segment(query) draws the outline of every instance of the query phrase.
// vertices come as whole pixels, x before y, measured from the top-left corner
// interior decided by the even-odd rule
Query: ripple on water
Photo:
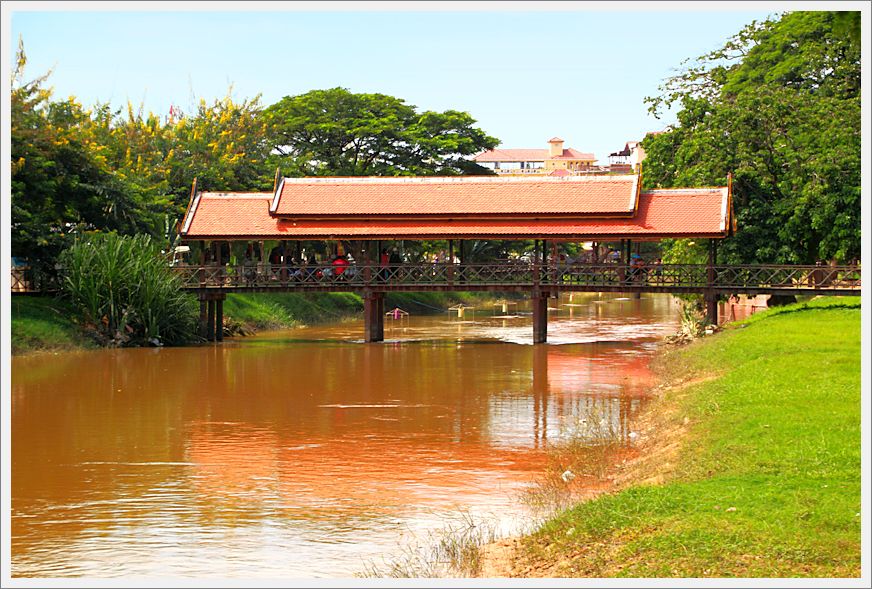
[[[130,350],[54,356],[48,365],[29,358],[13,358],[12,447],[12,569],[15,576],[173,576],[215,578],[270,578],[348,576],[400,549],[398,543],[424,537],[462,507],[477,516],[492,515],[503,530],[519,529],[528,514],[515,498],[545,466],[544,449],[572,425],[593,414],[614,428],[628,427],[651,380],[646,366],[659,338],[673,330],[677,320],[668,299],[625,300],[576,296],[571,307],[559,304],[549,318],[549,346],[532,346],[531,316],[522,308],[510,319],[482,311],[461,321],[437,317],[410,317],[407,328],[394,327],[389,344],[361,345],[359,322],[324,325],[226,342],[222,345],[152,351]]]

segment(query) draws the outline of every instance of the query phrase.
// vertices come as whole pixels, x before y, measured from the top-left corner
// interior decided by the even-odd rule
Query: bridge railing
[[[723,288],[752,289],[756,287],[789,289],[794,288],[823,289],[855,289],[859,291],[861,284],[859,266],[776,265],[734,265],[732,266],[715,266],[714,282],[716,287]]]
[[[193,266],[173,267],[186,288],[292,288],[301,290],[334,286],[338,289],[399,286],[406,287],[416,286],[425,287],[444,286],[461,288],[465,285],[478,287],[521,286],[607,288],[632,287],[652,287],[664,290],[699,289],[713,288],[721,290],[749,291],[767,289],[859,290],[861,283],[859,266],[836,266],[746,265],[742,266],[691,264],[661,264],[636,267],[619,264],[576,264],[540,265],[517,262],[482,264],[450,264],[444,263],[377,265],[353,265],[342,268],[326,265],[294,267],[281,265]]]
[[[35,268],[28,266],[22,267],[13,267],[11,271],[11,292],[16,293],[53,293],[59,291],[61,275],[59,271],[42,268]]]
[[[460,284],[501,285],[533,284],[533,272],[531,266],[512,264],[480,264],[454,265],[442,263],[426,264],[356,265],[339,268],[329,265],[313,265],[297,267],[280,265],[177,266],[173,268],[186,288],[211,287],[244,288],[295,287],[303,289],[307,287],[340,286],[417,285],[423,286]]]

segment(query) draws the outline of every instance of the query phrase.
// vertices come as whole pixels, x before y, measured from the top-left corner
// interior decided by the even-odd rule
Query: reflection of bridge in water
[[[532,388],[534,425],[532,434],[537,446],[557,437],[573,435],[594,443],[609,440],[626,441],[629,435],[631,418],[640,406],[652,377],[646,363],[633,356],[611,356],[607,364],[597,364],[595,358],[580,360],[576,355],[564,354],[552,347],[534,347],[532,371],[533,375]],[[549,416],[558,417],[558,423],[549,423]],[[583,389],[579,389],[580,383],[587,383]]]

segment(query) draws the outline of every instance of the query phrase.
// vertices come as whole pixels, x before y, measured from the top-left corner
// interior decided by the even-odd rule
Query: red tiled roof
[[[276,219],[270,216],[269,207],[274,195],[270,193],[216,193],[204,192],[198,194],[191,206],[191,210],[184,222],[182,233],[187,236],[232,235],[271,235],[276,233]]]
[[[496,216],[532,214],[631,214],[636,205],[637,175],[618,176],[526,177],[467,176],[449,177],[413,177],[287,178],[282,180],[272,210],[274,214],[293,217],[358,216],[436,215],[443,216]]]
[[[555,142],[563,142],[564,140],[556,136],[547,141],[550,143]]]
[[[556,169],[549,174],[547,175],[552,176],[569,176],[570,172],[568,170],[564,169]]]
[[[479,162],[509,162],[532,161],[544,161],[549,158],[549,149],[495,149],[484,152],[473,157],[473,160]]]
[[[267,211],[268,194],[230,197],[206,193],[201,194],[191,213],[193,220],[185,235],[186,239],[246,238],[275,239],[382,239],[473,238],[542,238],[578,240],[587,239],[652,239],[674,237],[724,237],[728,230],[728,189],[724,188],[661,189],[640,194],[638,210],[633,218],[557,218],[459,219],[441,220],[429,218],[333,220],[328,219],[294,220],[271,217]]]
[[[509,162],[532,161],[544,161],[550,159],[577,159],[595,161],[596,159],[593,153],[581,152],[573,148],[563,149],[562,154],[553,158],[549,154],[549,150],[545,149],[497,149],[484,152],[475,156],[473,160],[477,162]]]
[[[549,159],[563,159],[584,160],[595,161],[596,159],[593,153],[586,153],[580,152],[572,148],[564,149],[562,155]]]

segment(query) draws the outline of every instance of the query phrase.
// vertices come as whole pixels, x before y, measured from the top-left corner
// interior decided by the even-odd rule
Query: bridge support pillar
[[[206,331],[206,341],[215,341],[215,316],[216,302],[214,299],[210,299],[207,301],[208,307],[208,311]]]
[[[712,292],[706,292],[704,296],[706,315],[706,320],[713,325],[718,325],[718,295]]]
[[[364,294],[364,338],[365,342],[380,342],[384,340],[384,292],[370,292]]]
[[[706,312],[706,318],[709,323],[716,326],[718,325],[718,296],[712,289],[715,279],[715,266],[717,262],[717,242],[713,239],[708,239],[708,261],[706,275],[706,282],[708,287],[705,291],[704,296]]]
[[[199,335],[204,341],[207,337],[207,313],[208,301],[201,294],[199,302],[200,303],[199,326]]]
[[[531,299],[533,318],[533,344],[544,343],[547,341],[548,303],[548,293],[538,292],[534,292]]]
[[[219,342],[223,342],[223,301],[224,303],[223,297],[215,301],[216,306],[215,323],[215,340]]]
[[[198,295],[200,306],[199,322],[198,329],[200,337],[207,341],[223,341],[223,303],[226,297],[226,293],[213,293],[202,291]]]

